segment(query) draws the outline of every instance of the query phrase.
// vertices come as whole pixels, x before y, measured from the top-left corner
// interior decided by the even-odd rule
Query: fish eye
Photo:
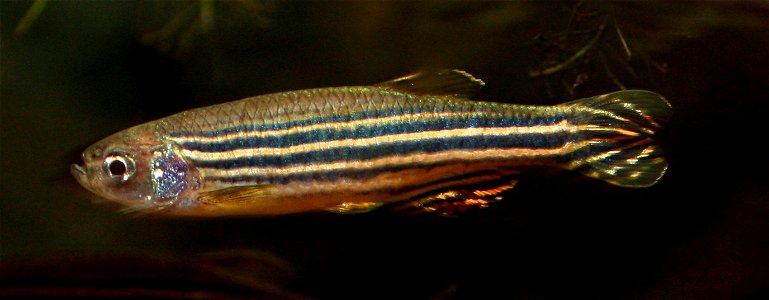
[[[106,157],[104,161],[104,167],[105,171],[110,177],[114,178],[118,178],[122,181],[126,181],[134,174],[135,170],[135,166],[134,162],[131,158],[126,155],[120,154],[113,154]]]

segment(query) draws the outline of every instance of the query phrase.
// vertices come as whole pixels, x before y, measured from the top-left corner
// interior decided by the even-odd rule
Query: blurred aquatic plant
[[[49,0],[35,0],[31,6],[24,15],[18,23],[14,31],[14,35],[18,37],[24,35],[38,18],[45,8]]]
[[[234,22],[240,22],[258,28],[268,27],[271,21],[269,15],[275,7],[271,1],[255,0],[216,1],[212,0],[180,1],[166,0],[160,1],[152,0],[140,2],[136,15],[136,21],[142,43],[154,47],[162,53],[169,54],[177,59],[185,57],[196,49],[198,40],[203,39],[205,44],[213,44],[213,39],[219,31],[215,30],[218,25],[226,26]]]
[[[274,10],[275,4],[270,0],[238,0],[226,1],[204,0],[143,0],[138,2],[138,7],[135,12],[136,27],[140,35],[139,38],[142,43],[156,48],[161,53],[169,54],[177,59],[187,57],[198,45],[198,41],[203,39],[205,43],[211,43],[214,36],[227,30],[215,31],[217,22],[227,26],[236,23],[247,26],[253,26],[257,28],[266,28],[271,24],[270,13]],[[25,35],[39,18],[47,6],[49,0],[35,0],[18,22],[12,34],[17,38]]]
[[[667,65],[655,61],[648,55],[641,42],[623,32],[622,27],[633,25],[625,23],[611,13],[608,7],[599,8],[589,5],[591,1],[580,0],[574,3],[569,10],[570,14],[566,27],[561,31],[553,33],[543,33],[536,35],[530,44],[541,57],[540,64],[529,71],[529,77],[544,77],[550,97],[559,96],[561,90],[570,96],[574,95],[576,89],[589,81],[608,80],[619,89],[627,89],[625,81],[638,79],[642,77],[636,69],[641,65],[646,67],[648,78],[654,78],[667,72]]]

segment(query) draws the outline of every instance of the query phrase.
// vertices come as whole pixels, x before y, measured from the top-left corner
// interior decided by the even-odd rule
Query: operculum
[[[189,195],[191,191],[198,189],[199,185],[197,174],[193,166],[180,155],[180,150],[178,146],[169,142],[152,149],[152,157],[149,166],[149,174],[152,184],[153,195],[152,200],[155,205],[162,206],[168,206],[173,204]]]

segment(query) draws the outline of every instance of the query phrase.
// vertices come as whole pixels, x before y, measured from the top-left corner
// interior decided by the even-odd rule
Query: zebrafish
[[[186,111],[121,131],[91,145],[83,152],[84,165],[73,164],[70,170],[80,184],[95,194],[123,205],[130,210],[173,215],[200,216],[240,215],[275,215],[327,210],[339,213],[366,212],[388,203],[413,213],[449,214],[473,207],[486,207],[516,185],[521,171],[542,166],[556,167],[577,172],[621,187],[646,187],[656,184],[668,167],[659,145],[651,138],[671,114],[671,105],[659,94],[643,90],[625,90],[550,106],[521,105],[469,100],[470,94],[485,83],[460,70],[443,70],[414,74],[371,86],[330,87],[275,93]]]

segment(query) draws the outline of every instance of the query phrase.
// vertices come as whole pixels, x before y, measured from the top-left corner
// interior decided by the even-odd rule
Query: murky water
[[[765,117],[769,111],[769,6],[760,2],[734,1],[670,4],[666,2],[436,2],[328,2],[304,3],[261,1],[173,2],[49,2],[24,32],[16,28],[33,2],[2,1],[0,85],[0,255],[6,268],[24,269],[29,259],[44,260],[65,256],[83,260],[85,268],[101,268],[116,260],[115,268],[126,268],[125,257],[133,257],[141,267],[158,263],[144,256],[194,263],[214,251],[247,249],[246,261],[271,261],[236,269],[235,273],[310,298],[423,299],[557,299],[575,296],[598,298],[731,298],[769,293],[765,284],[769,277],[769,183]],[[671,166],[659,185],[645,189],[623,189],[570,174],[539,176],[521,182],[504,200],[487,209],[452,218],[403,217],[382,211],[359,215],[312,214],[272,218],[165,219],[124,215],[94,198],[69,176],[68,169],[87,145],[115,131],[183,110],[276,91],[327,86],[371,84],[427,68],[460,68],[488,83],[477,99],[536,104],[552,104],[627,87],[649,89],[665,95],[675,108],[675,118],[659,136]],[[552,76],[530,77],[530,72],[564,63],[595,37],[596,44]],[[14,286],[13,276],[3,274],[0,292]],[[68,274],[65,267],[63,277],[45,277],[39,284],[53,286]],[[183,272],[161,264],[168,275]],[[29,263],[30,275],[42,266]]]

